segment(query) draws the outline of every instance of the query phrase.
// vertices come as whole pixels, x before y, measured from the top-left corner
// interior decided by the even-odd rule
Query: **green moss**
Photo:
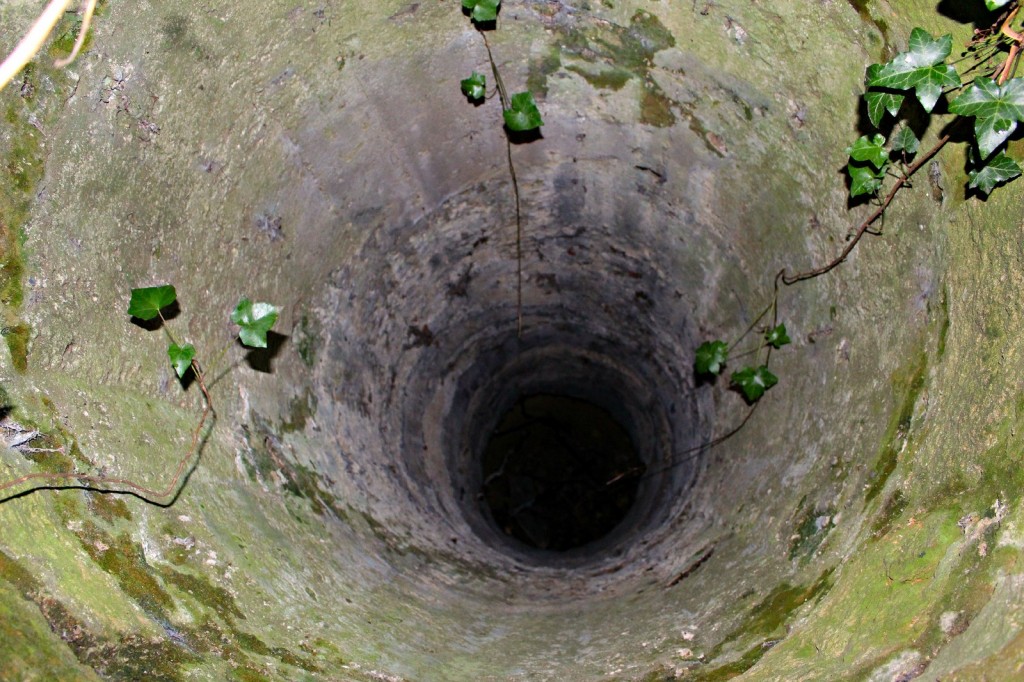
[[[108,523],[112,523],[119,518],[128,521],[132,521],[132,515],[123,499],[114,494],[92,493],[87,496],[89,509]]]
[[[6,126],[5,135],[0,136],[0,208],[0,309],[0,325],[17,371],[24,372],[27,368],[29,329],[18,317],[24,296],[23,283],[25,269],[22,248],[23,228],[28,219],[30,209],[45,170],[45,159],[42,129],[54,122],[64,105],[64,94],[60,91],[69,79],[64,72],[42,64],[48,60],[28,64],[18,76],[16,83],[1,93]]]
[[[16,231],[8,227],[8,222],[4,219],[5,215],[11,215],[12,209],[4,210],[4,201],[0,198],[0,303],[7,308],[3,317],[0,321],[5,330],[14,328],[19,326],[17,318],[10,312],[20,307],[23,301],[23,289],[24,265],[21,254],[21,248]],[[5,337],[9,335],[5,332]]]
[[[973,498],[981,504],[989,504],[992,499],[999,498],[1003,503],[1013,505],[1020,497],[1020,492],[1024,486],[1024,471],[1019,462],[1019,443],[1011,437],[1004,435],[997,444],[983,453],[979,460],[986,464],[980,468],[980,479],[970,485]]]
[[[900,406],[893,416],[887,432],[886,442],[871,472],[865,498],[865,502],[870,502],[884,487],[889,477],[897,466],[900,453],[904,448],[909,437],[915,405],[925,384],[927,373],[927,357],[922,351],[907,376],[893,378],[893,392],[904,396]]]
[[[233,669],[229,674],[228,679],[233,681],[242,682],[267,682],[272,679],[259,670],[253,667],[244,667]]]
[[[212,584],[208,578],[178,571],[169,567],[164,567],[159,571],[165,580],[191,596],[201,603],[214,611],[227,622],[231,622],[231,618],[246,619],[244,615],[237,606],[233,596],[225,589]]]
[[[74,470],[74,459],[61,449],[62,443],[55,435],[43,435],[32,442],[33,447],[38,450],[34,452],[24,452],[23,456],[35,463],[38,471],[45,473],[66,473]]]
[[[280,441],[267,422],[258,415],[254,415],[252,427],[242,427],[249,447],[243,462],[247,472],[253,480],[273,481],[278,477],[283,478],[283,489],[293,496],[307,500],[317,515],[324,515],[329,511],[339,518],[345,518],[346,514],[339,504],[337,498],[327,490],[332,482],[308,467],[294,463],[284,455]]]
[[[872,524],[872,532],[876,537],[884,535],[890,531],[896,521],[902,514],[908,505],[908,501],[902,490],[898,488],[891,494],[887,497],[881,509],[875,518]]]
[[[316,362],[317,352],[322,344],[319,322],[304,313],[295,329],[295,345],[300,358],[308,368],[312,368]]]
[[[6,169],[14,190],[21,193],[29,193],[41,179],[44,171],[42,164],[38,137],[31,132],[27,135],[19,137],[13,148],[11,157],[7,159]]]
[[[76,534],[84,550],[101,568],[116,579],[122,591],[140,605],[144,611],[152,617],[167,620],[167,612],[174,608],[174,601],[157,579],[155,572],[145,559],[141,546],[133,542],[127,533],[123,533],[114,538],[87,519]]]
[[[63,603],[49,595],[42,584],[26,569],[8,555],[0,550],[0,578],[15,587],[23,597],[35,603],[51,632],[66,644],[80,662],[108,679],[139,679],[176,681],[182,679],[180,671],[184,664],[199,661],[196,656],[166,640],[153,640],[128,633],[115,641],[98,638],[89,631],[87,625],[74,616]]]
[[[695,678],[703,682],[716,682],[733,679],[744,673],[757,663],[771,647],[772,643],[759,643],[750,648],[737,660],[701,674]]]
[[[547,81],[549,76],[557,71],[562,65],[560,54],[557,49],[553,49],[538,59],[531,60],[528,69],[526,84],[527,89],[538,99],[543,99],[548,93]]]
[[[880,33],[883,44],[882,60],[886,61],[890,58],[892,50],[889,47],[889,28],[887,23],[883,18],[876,19],[871,12],[871,0],[848,0],[849,3],[858,14],[864,22],[874,24]]]
[[[14,559],[0,549],[0,579],[16,587],[23,597],[28,598],[40,589],[40,584],[29,570],[25,568]]]
[[[87,653],[82,661],[91,667],[104,678],[118,680],[138,680],[175,682],[185,679],[184,667],[189,663],[199,662],[199,657],[170,641],[149,639],[136,635],[128,635],[123,637],[116,643],[107,644]]]
[[[298,655],[281,646],[267,646],[265,642],[254,635],[232,628],[231,635],[241,648],[257,655],[275,658],[286,664],[310,673],[324,672],[307,657]]]
[[[65,14],[64,18],[60,21],[54,31],[54,37],[48,50],[49,56],[56,59],[65,58],[70,55],[77,40],[83,24],[82,18],[76,14]],[[79,54],[86,52],[91,45],[93,34],[92,28],[89,28]]]
[[[286,664],[312,672],[320,672],[319,668],[308,659],[294,654],[284,648],[267,646],[262,640],[255,636],[247,633],[235,630],[233,633],[236,640],[243,649],[259,655],[277,658]]]
[[[79,659],[102,675],[117,679],[181,679],[183,666],[200,661],[198,653],[213,653],[246,673],[236,679],[259,679],[257,669],[252,666],[243,651],[275,658],[286,664],[312,672],[321,672],[312,660],[280,647],[270,647],[256,636],[239,630],[235,623],[246,618],[232,595],[203,576],[177,570],[169,566],[152,567],[146,560],[142,549],[126,532],[114,537],[88,519],[80,518],[85,509],[69,495],[55,498],[58,512],[78,538],[83,549],[100,567],[114,578],[123,592],[138,604],[153,621],[167,632],[169,639],[149,640],[128,633],[116,641],[99,640],[88,633],[82,624],[74,623],[84,644],[75,652]],[[195,626],[172,626],[168,615],[177,611],[175,601],[164,587],[163,582],[173,585],[222,618],[226,628],[207,618]],[[31,574],[8,556],[0,552],[0,577],[17,586],[24,595],[38,595],[41,587]],[[62,605],[50,599],[48,622],[68,627],[70,617]],[[90,495],[88,510],[110,519],[122,518],[125,511],[112,504],[102,512],[95,505],[96,499],[109,496]]]
[[[822,512],[815,507],[810,507],[806,512],[792,534],[796,537],[791,541],[789,557],[791,560],[799,558],[805,561],[810,559],[814,553],[827,536],[834,525],[832,520],[836,511],[832,506]]]
[[[606,89],[616,91],[621,89],[633,76],[630,72],[616,68],[602,70],[597,72],[593,72],[578,66],[572,65],[566,69],[581,76],[594,87],[600,89]]]
[[[292,398],[289,405],[289,419],[283,423],[280,428],[281,433],[289,433],[302,431],[311,417],[315,414],[317,406],[317,400],[315,395],[311,390],[307,390],[303,395]]]
[[[628,26],[609,25],[599,28],[567,29],[564,35],[562,51],[590,64],[599,65],[597,69],[573,65],[566,68],[579,74],[597,88],[619,90],[631,79],[636,78],[642,85],[639,105],[641,123],[665,128],[677,122],[672,109],[674,102],[668,98],[650,75],[657,52],[675,46],[675,38],[656,16],[639,9],[632,17]],[[536,68],[533,72],[533,86],[546,85],[546,72],[541,79]],[[558,65],[553,58],[547,62],[552,72]]]
[[[720,656],[729,644],[743,640],[756,640],[756,644],[748,649],[736,660],[715,668],[699,671],[693,680],[725,680],[740,675],[754,665],[764,653],[786,635],[783,627],[798,608],[809,602],[818,600],[832,587],[832,568],[822,574],[814,583],[808,586],[793,586],[787,583],[780,584],[772,592],[753,608],[744,621],[707,655],[707,660],[713,661]]]
[[[941,359],[945,352],[948,333],[950,325],[949,300],[948,286],[944,286],[940,305],[941,315],[938,337],[937,348],[937,358]]]
[[[640,106],[640,122],[657,127],[668,127],[675,123],[676,117],[671,108],[671,102],[658,87],[649,85],[642,91]]]

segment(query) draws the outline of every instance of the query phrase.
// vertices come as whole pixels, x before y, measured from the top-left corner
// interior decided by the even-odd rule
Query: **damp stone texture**
[[[753,410],[727,383],[694,376],[694,350],[707,339],[739,339],[772,301],[777,272],[807,270],[835,258],[871,206],[848,202],[844,150],[866,126],[860,101],[866,67],[902,51],[915,25],[963,44],[976,26],[951,3],[820,0],[560,1],[505,0],[494,30],[478,31],[456,2],[276,1],[158,2],[101,2],[83,53],[63,70],[52,65],[74,42],[77,14],[69,12],[40,56],[0,96],[0,296],[2,308],[0,479],[69,470],[165,488],[191,444],[204,402],[196,382],[179,382],[167,360],[165,332],[126,315],[131,288],[173,283],[179,302],[163,326],[198,349],[215,410],[182,488],[169,504],[63,484],[23,494],[29,484],[0,491],[0,678],[15,680],[946,680],[1015,679],[1024,665],[1024,513],[1022,490],[1022,186],[1012,183],[985,200],[966,191],[963,152],[945,153],[895,201],[884,222],[834,273],[779,290],[777,315],[794,342],[770,355],[779,382]],[[526,395],[562,395],[604,409],[628,434],[642,463],[595,485],[635,478],[636,496],[621,522],[600,539],[560,552],[511,537],[485,505],[483,453],[502,417]],[[538,137],[508,140],[497,95],[472,104],[458,84],[475,70],[492,78],[491,58],[509,92],[532,91],[545,122]],[[228,316],[242,296],[282,308],[267,350],[245,351]],[[39,8],[20,0],[0,6],[0,47],[8,51]],[[516,477],[519,514],[530,507],[529,476]]]

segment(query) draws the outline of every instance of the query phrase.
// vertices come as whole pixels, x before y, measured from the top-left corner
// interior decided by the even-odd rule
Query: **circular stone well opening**
[[[974,28],[919,2],[892,15],[885,3],[506,2],[489,44],[450,3],[270,3],[257,14],[238,1],[114,4],[96,21],[92,46],[65,72],[42,60],[6,96],[8,154],[17,191],[4,218],[13,244],[25,244],[18,310],[0,368],[29,367],[0,379],[21,425],[59,435],[111,474],[163,486],[195,429],[199,388],[178,389],[162,335],[132,326],[123,311],[131,287],[177,285],[183,310],[168,326],[206,356],[236,333],[227,316],[243,295],[280,306],[277,343],[259,367],[241,360],[211,388],[219,419],[171,508],[77,491],[45,492],[9,502],[0,558],[0,608],[13,624],[0,647],[0,669],[33,672],[42,658],[69,663],[61,679],[86,679],[112,657],[173,667],[164,679],[245,675],[270,679],[549,680],[743,679],[888,679],[939,661],[922,679],[952,675],[940,663],[1001,650],[974,632],[1002,633],[1024,583],[1003,578],[1024,541],[1016,475],[1022,419],[1012,362],[1022,354],[1018,292],[1019,189],[982,203],[962,196],[959,161],[928,166],[933,184],[900,193],[880,240],[866,239],[835,273],[779,290],[778,315],[793,342],[770,358],[779,382],[754,411],[730,386],[731,373],[766,361],[757,352],[776,273],[818,267],[836,256],[868,206],[848,206],[843,150],[856,136],[866,66],[900,50],[913,25],[966,42]],[[510,88],[531,90],[545,119],[541,138],[509,146],[498,97],[473,106],[458,93],[461,77],[490,69],[492,59]],[[694,353],[706,340],[734,341],[748,330],[718,379],[697,381]],[[0,36],[23,31],[32,3],[14,3]],[[1,461],[9,479],[41,468],[13,450]],[[988,514],[1014,513],[982,536]]]

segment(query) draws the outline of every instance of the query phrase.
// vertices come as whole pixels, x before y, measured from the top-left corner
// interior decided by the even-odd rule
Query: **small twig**
[[[793,275],[787,275],[786,267],[780,272],[777,278],[787,285],[791,285],[797,282],[814,278],[827,273],[845,261],[864,235],[869,229],[885,212],[897,194],[909,181],[912,176],[938,153],[951,139],[951,133],[947,133],[939,139],[935,146],[925,153],[920,159],[907,169],[905,176],[897,180],[895,184],[878,208],[859,225],[853,237],[837,258],[823,266]]]
[[[1018,44],[1024,41],[1024,35],[1016,32],[1010,29],[1010,24],[1016,16],[1020,9],[1019,5],[1011,11],[999,29],[1000,33],[1008,37],[1013,41]]]
[[[513,187],[515,199],[516,227],[517,287],[517,337],[522,338],[523,322],[523,268],[521,207],[520,194],[511,151],[511,143],[506,134],[507,159]]]
[[[724,434],[701,444],[686,449],[670,457],[668,463],[661,467],[648,470],[637,479],[641,481],[662,473],[693,459],[700,453],[706,450],[717,446],[736,435],[748,422],[761,402],[760,400],[753,404],[739,424]]]
[[[519,188],[511,151],[512,143],[506,132],[507,160],[513,187],[515,202],[516,226],[517,291],[517,336],[521,338],[523,329],[523,269],[521,201]],[[508,110],[512,106],[492,52],[486,33],[481,29],[480,33],[483,39],[503,110]]]
[[[78,54],[86,39],[97,2],[97,0],[83,0],[82,19],[82,23],[76,41],[70,54],[66,58],[55,60],[54,66],[58,68],[62,68],[72,63]]]
[[[511,105],[507,92],[495,62],[491,48],[485,31],[481,30],[479,32],[483,39],[497,87],[503,109],[509,109]]]
[[[733,348],[746,337],[763,318],[767,314],[771,311],[774,304],[774,301],[768,304],[765,308],[752,322],[745,330],[743,333],[738,336],[736,340],[731,343],[728,347],[729,351]]]
[[[31,473],[0,484],[0,493],[30,481],[38,482],[34,487],[0,498],[0,502],[23,496],[36,490],[53,488],[56,482],[73,481],[79,486],[96,492],[122,494],[133,494],[147,502],[165,507],[176,499],[184,475],[189,469],[188,464],[198,452],[203,428],[211,414],[216,419],[216,413],[199,364],[194,359],[191,365],[204,399],[204,407],[199,421],[192,433],[191,444],[186,454],[179,460],[173,478],[165,488],[158,490],[148,488],[128,479],[73,473]],[[113,490],[105,486],[119,486]]]
[[[0,65],[0,88],[6,87],[14,77],[40,50],[43,44],[51,33],[70,3],[70,0],[52,0],[43,10],[15,48]]]

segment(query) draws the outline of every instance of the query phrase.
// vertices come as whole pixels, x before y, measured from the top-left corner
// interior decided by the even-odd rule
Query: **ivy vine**
[[[723,371],[735,346],[754,331],[770,309],[776,318],[780,283],[790,285],[826,274],[844,262],[865,234],[881,235],[875,227],[900,192],[911,187],[911,178],[974,121],[962,144],[967,145],[967,188],[984,197],[1023,174],[1019,162],[1006,153],[1008,141],[1024,118],[1024,78],[1015,77],[1024,38],[1018,19],[1022,0],[981,0],[990,11],[1002,10],[988,29],[978,29],[957,60],[950,60],[953,45],[951,34],[935,37],[923,28],[913,28],[906,49],[887,62],[867,66],[863,98],[871,129],[846,148],[850,198],[865,198],[876,207],[853,231],[842,253],[821,267],[791,274],[785,268],[777,274],[771,304],[737,340],[730,344],[718,339],[703,343],[696,351],[694,369],[698,377],[715,377]],[[764,362],[747,365],[731,374],[730,385],[740,391],[748,403],[756,403],[779,379],[767,369],[772,350],[790,341],[784,327],[774,319],[771,327],[759,328],[763,336],[756,347],[734,357],[765,352]],[[945,125],[931,147],[922,152],[921,136],[935,119]],[[936,106],[945,98],[948,114],[938,114]]]
[[[203,405],[199,420],[193,430],[189,449],[178,462],[170,482],[162,489],[149,488],[129,479],[72,472],[34,472],[0,484],[0,493],[13,489],[17,491],[0,497],[0,501],[21,496],[40,488],[81,488],[108,493],[125,493],[134,495],[150,503],[165,506],[171,504],[180,492],[184,480],[195,465],[207,422],[216,415],[209,387],[216,379],[210,381],[197,357],[197,351],[193,344],[180,341],[169,328],[166,312],[177,303],[177,292],[172,284],[132,289],[127,314],[137,321],[148,323],[157,322],[168,338],[167,355],[172,368],[184,385],[193,377],[202,395]],[[244,347],[260,349],[268,347],[268,335],[279,317],[279,308],[268,303],[255,303],[243,297],[229,316],[238,327],[237,339]],[[233,338],[217,354],[211,366],[215,368],[227,352],[236,344]],[[18,489],[25,483],[32,483],[31,487]],[[32,439],[26,439],[21,445],[25,445]]]
[[[516,221],[517,299],[517,332],[521,337],[523,325],[523,284],[522,222],[520,192],[512,156],[513,135],[526,135],[538,133],[543,121],[532,92],[524,91],[509,95],[497,65],[486,32],[496,29],[501,0],[462,0],[462,7],[481,36],[487,53],[493,79],[495,83],[495,90],[488,95],[486,76],[476,71],[460,82],[461,91],[471,103],[480,104],[496,93],[499,97],[506,136],[507,161],[514,193]]]

